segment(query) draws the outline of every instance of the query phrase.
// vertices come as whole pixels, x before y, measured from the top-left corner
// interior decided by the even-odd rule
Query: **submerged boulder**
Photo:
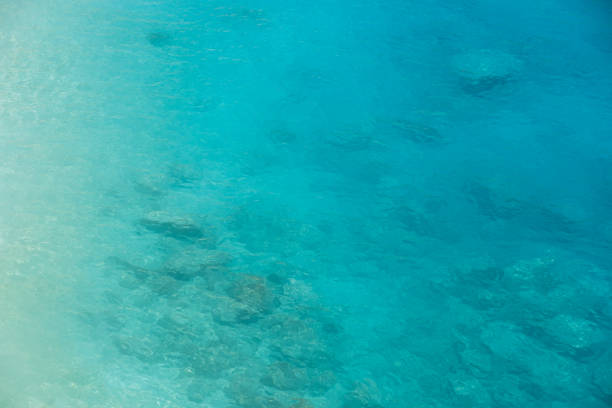
[[[261,379],[262,384],[285,391],[290,390],[301,390],[307,388],[308,383],[308,379],[306,371],[304,368],[298,367],[286,362],[278,362],[269,366],[267,374],[263,377]]]
[[[453,393],[452,398],[453,406],[470,408],[483,407],[490,407],[492,403],[491,396],[485,387],[476,379],[468,375],[456,373],[449,378],[450,383]]]
[[[193,220],[187,217],[174,216],[163,211],[152,211],[139,221],[140,225],[150,231],[172,238],[183,241],[193,241],[207,248],[212,248],[216,246],[216,240],[213,234],[205,230]]]
[[[612,401],[612,352],[608,352],[598,359],[593,366],[591,376],[592,383],[596,388],[598,394],[607,401]]]
[[[424,145],[441,144],[447,141],[445,137],[434,127],[423,123],[402,119],[396,119],[391,124],[394,130],[403,138],[409,140],[414,143]]]
[[[155,31],[149,32],[146,36],[148,43],[155,47],[163,47],[172,44],[172,35],[165,31]]]
[[[239,302],[227,297],[220,296],[218,299],[219,301],[217,306],[212,309],[212,316],[215,322],[219,324],[226,325],[245,324],[252,323],[258,320],[262,317],[262,312],[259,310],[249,305]]]
[[[505,83],[512,79],[522,68],[522,61],[513,55],[499,50],[482,49],[462,53],[454,57],[452,63],[453,68],[462,80],[464,88],[469,92],[476,93],[486,91]]]
[[[222,375],[223,371],[237,367],[244,361],[245,356],[241,354],[238,350],[226,344],[219,342],[215,342],[186,353],[190,357],[189,365],[196,376],[204,378],[218,378]]]
[[[585,356],[595,352],[595,345],[605,341],[605,336],[593,322],[574,316],[566,314],[561,314],[544,322],[542,327],[546,335],[552,342],[555,347],[560,351],[578,357]]]
[[[166,260],[162,268],[162,272],[173,277],[178,280],[187,281],[199,276],[203,276],[207,274],[210,269],[221,268],[227,265],[231,260],[231,256],[224,252],[198,247],[200,246],[192,246],[184,250],[174,254]]]
[[[267,285],[266,280],[260,277],[251,275],[244,275],[231,284],[227,291],[228,295],[237,301],[242,303],[260,313],[268,312],[274,305],[274,295]]]
[[[207,396],[211,393],[206,388],[206,384],[201,380],[197,379],[192,381],[190,385],[186,388],[186,393],[189,400],[196,403],[203,403]]]
[[[290,408],[314,408],[314,406],[309,401],[304,399],[300,399],[289,407]]]
[[[231,378],[229,386],[223,390],[227,398],[231,399],[238,406],[244,408],[283,408],[285,404],[283,404],[275,398],[267,395],[264,395],[259,391],[261,387],[251,382],[251,377],[236,376],[236,378]]]
[[[303,367],[333,367],[335,363],[332,352],[325,341],[326,337],[321,335],[315,323],[309,319],[279,313],[275,315],[266,328],[270,333],[272,340],[270,347],[274,354],[280,359],[288,361],[295,365]]]
[[[380,391],[376,383],[370,379],[366,379],[356,383],[352,391],[346,394],[344,400],[343,408],[382,408],[381,401],[382,399]]]
[[[336,383],[336,378],[334,374],[331,370],[321,370],[310,367],[300,367],[286,361],[279,361],[268,366],[267,372],[261,379],[261,384],[284,391],[294,391],[307,390],[314,394],[321,394],[325,392]]]

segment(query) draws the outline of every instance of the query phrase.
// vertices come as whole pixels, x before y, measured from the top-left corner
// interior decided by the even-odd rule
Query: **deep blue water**
[[[0,408],[128,407],[235,408],[485,408],[603,408],[612,405],[612,4],[602,0],[497,1],[469,0],[279,2],[272,0],[18,0],[0,2]]]

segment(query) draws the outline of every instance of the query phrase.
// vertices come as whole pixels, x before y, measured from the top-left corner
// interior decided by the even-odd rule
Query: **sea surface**
[[[612,3],[602,0],[314,0],[0,0],[0,408],[603,408],[612,406]]]

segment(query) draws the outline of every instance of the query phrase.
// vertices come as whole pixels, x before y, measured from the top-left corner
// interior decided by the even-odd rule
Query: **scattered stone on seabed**
[[[174,187],[187,188],[195,185],[197,181],[201,178],[200,172],[193,167],[183,164],[176,163],[169,167],[168,172],[168,176],[171,186]],[[201,101],[200,104],[201,105],[206,101]]]
[[[155,345],[151,339],[146,337],[139,337],[124,335],[119,335],[114,339],[114,343],[117,349],[123,354],[135,357],[144,362],[151,362],[155,360]]]
[[[532,340],[527,336],[523,332],[519,327],[513,324],[505,322],[492,322],[485,327],[481,334],[482,343],[496,356],[504,359],[523,370],[531,364],[530,359],[532,359],[536,351]]]
[[[152,211],[140,220],[140,225],[153,232],[172,238],[179,240],[196,242],[206,248],[214,248],[216,245],[216,239],[212,233],[204,230],[201,226],[197,225],[191,218],[174,216],[162,211]]]
[[[593,322],[570,315],[565,314],[561,314],[544,322],[541,326],[545,332],[553,341],[557,349],[577,357],[581,357],[594,352],[594,345],[604,342],[606,337]]]
[[[162,268],[162,273],[169,275],[178,280],[187,281],[192,279],[197,276],[202,276],[207,272],[209,268],[216,268],[225,266],[230,262],[231,257],[228,253],[199,247],[200,246],[193,246],[174,254],[165,262]]]
[[[201,379],[197,379],[192,381],[186,390],[188,399],[193,402],[198,403],[203,403],[205,399],[208,394],[205,387],[206,385]]]
[[[201,347],[196,350],[189,353],[190,360],[189,365],[197,377],[216,378],[220,377],[223,371],[233,368],[243,363],[245,357],[237,350],[223,343],[218,342],[214,342],[204,347]]]
[[[427,215],[420,211],[405,205],[400,205],[392,210],[402,227],[406,230],[422,236],[432,236],[436,235],[434,224],[433,225]]]
[[[290,390],[301,390],[307,388],[308,382],[307,374],[305,368],[297,367],[287,362],[282,361],[271,364],[268,368],[268,371],[265,376],[261,378],[262,384],[285,391]]]
[[[489,407],[492,405],[492,400],[490,395],[484,386],[476,379],[469,376],[458,373],[449,377],[449,382],[454,393],[453,400],[453,406],[470,408]]]
[[[344,400],[343,408],[382,408],[381,401],[382,400],[381,393],[376,383],[370,379],[365,379],[356,383],[352,391],[349,392],[345,395]]]
[[[470,374],[476,378],[486,379],[490,374],[494,366],[491,354],[486,348],[478,345],[469,346],[464,349],[459,351],[460,358],[462,363],[470,373]]]
[[[181,286],[181,283],[174,278],[170,276],[164,275],[157,275],[148,281],[148,286],[156,293],[163,296],[170,296],[175,295]]]
[[[271,130],[269,134],[270,139],[275,143],[280,144],[288,144],[294,142],[297,138],[296,134],[283,127],[278,127]]]
[[[146,174],[144,175],[134,182],[134,187],[135,191],[141,194],[154,198],[158,198],[163,196],[166,194],[168,185],[168,178],[165,174],[161,173],[157,173],[155,174]]]
[[[168,166],[167,171],[152,172],[148,172],[138,177],[134,182],[134,187],[135,191],[143,195],[153,198],[160,198],[166,195],[171,189],[182,188],[188,188],[194,186],[201,176],[196,170],[189,166],[181,164],[175,164]]]
[[[472,287],[468,293],[465,287],[457,287],[457,291],[456,295],[466,304],[478,310],[499,310],[508,304],[508,296],[505,292],[483,287]]]
[[[274,294],[268,287],[265,279],[257,276],[249,275],[243,275],[231,284],[227,291],[229,296],[255,310],[259,313],[265,313],[270,311],[274,306]]]
[[[140,267],[122,259],[114,256],[108,257],[108,261],[116,265],[120,268],[127,271],[132,275],[138,279],[143,280],[152,276],[156,273],[152,271],[145,268]]]
[[[504,269],[502,279],[503,285],[510,289],[536,289],[542,287],[549,287],[553,278],[553,271],[552,269],[556,262],[554,257],[549,256],[526,260],[522,260],[517,262],[513,265]]]
[[[226,396],[234,401],[236,405],[245,408],[283,408],[283,404],[276,399],[272,397],[261,395],[258,391],[261,387],[256,384],[250,384],[250,379],[246,379],[241,376],[237,376],[237,378],[232,378],[228,387],[223,390]]]
[[[360,127],[346,127],[344,128],[340,128],[333,131],[328,135],[326,140],[329,145],[343,151],[350,152],[355,152],[370,149],[376,142],[372,134],[375,132],[368,132],[367,130]]]
[[[284,391],[292,391],[307,390],[312,393],[319,394],[323,393],[333,386],[336,381],[334,373],[330,370],[320,370],[315,368],[299,367],[285,361],[279,361],[268,366],[267,372],[261,379],[262,384]]]
[[[403,119],[397,119],[391,122],[393,128],[398,132],[401,137],[418,144],[438,144],[446,142],[446,139],[438,130],[431,126],[416,122]]]
[[[151,31],[146,36],[147,41],[152,45],[156,47],[161,47],[166,46],[171,44],[172,40],[172,36],[168,32],[162,31]]]
[[[452,61],[452,67],[461,79],[464,87],[466,91],[475,94],[489,90],[506,83],[518,74],[522,68],[523,64],[521,60],[514,55],[498,50],[480,49],[463,53],[455,56]]]
[[[228,297],[223,297],[221,296],[217,298],[217,306],[212,309],[212,317],[217,323],[226,325],[243,324],[252,323],[258,320],[262,317],[262,311]]]
[[[466,271],[462,271],[456,275],[457,281],[463,284],[467,284],[477,286],[494,287],[499,284],[504,275],[504,269],[493,265],[494,266],[475,267]]]
[[[608,352],[599,357],[593,364],[591,374],[591,383],[595,386],[600,397],[609,403],[612,402],[612,352],[608,351]]]
[[[314,408],[314,407],[309,401],[304,399],[300,399],[300,400],[289,406],[289,408]]]
[[[299,223],[286,214],[286,210],[282,209],[273,209],[264,205],[259,200],[255,200],[247,206],[240,206],[238,210],[228,219],[228,226],[237,233],[238,240],[243,243],[247,249],[253,252],[284,253],[288,251],[295,250],[300,237],[296,236],[299,232]]]
[[[190,322],[189,318],[185,315],[177,311],[175,311],[165,315],[157,320],[157,325],[166,330],[177,333],[184,331],[189,327]]]
[[[334,362],[332,355],[327,345],[323,340],[314,326],[313,322],[290,315],[280,314],[275,314],[267,324],[266,330],[269,330],[272,336],[271,350],[278,354],[278,358],[285,359],[298,366],[308,366],[325,367],[332,366]]]

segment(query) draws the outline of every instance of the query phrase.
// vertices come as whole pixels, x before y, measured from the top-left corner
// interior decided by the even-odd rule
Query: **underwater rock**
[[[518,200],[507,198],[503,198],[498,194],[497,194],[490,188],[476,182],[471,182],[466,185],[464,189],[469,198],[474,202],[482,214],[492,219],[501,219],[506,220],[515,218],[521,213],[521,206]]]
[[[146,39],[153,47],[162,47],[171,44],[172,40],[172,36],[168,32],[162,31],[154,31],[150,32],[146,35]]]
[[[144,362],[150,363],[156,361],[157,359],[155,351],[156,346],[150,338],[144,337],[139,337],[123,335],[119,335],[114,340],[115,347],[123,354],[135,357]]]
[[[281,343],[277,349],[281,356],[288,359],[296,364],[308,366],[315,366],[319,364],[323,366],[332,366],[333,358],[326,346],[322,343],[318,342],[313,343],[307,342],[294,342],[286,341]]]
[[[161,173],[151,174],[152,173],[144,175],[134,182],[134,187],[135,191],[146,196],[153,198],[159,198],[163,196],[167,193],[168,182],[166,174]]]
[[[333,366],[334,359],[327,345],[322,339],[315,326],[308,321],[294,316],[282,314],[277,314],[269,324],[267,328],[270,332],[272,336],[271,350],[278,354],[279,359],[287,360],[298,366],[318,367],[320,368]]]
[[[486,266],[484,267],[480,267],[472,268],[468,271],[457,275],[457,279],[461,284],[470,284],[468,285],[491,287],[499,284],[504,275],[504,269],[494,266]]]
[[[178,280],[184,281],[188,281],[197,276],[203,276],[209,268],[216,268],[225,266],[231,261],[231,256],[224,252],[194,246],[186,249],[170,257],[164,264],[162,268],[161,273],[169,275]]]
[[[502,279],[503,285],[507,288],[515,290],[547,288],[553,285],[554,281],[554,273],[553,268],[556,262],[554,257],[547,256],[538,258],[518,261],[513,265],[504,269]]]
[[[240,302],[234,300],[230,298],[219,298],[220,304],[213,308],[212,312],[212,316],[215,321],[220,324],[227,325],[243,324],[252,323],[258,320],[262,317],[262,311]]]
[[[190,401],[197,403],[203,403],[208,393],[206,391],[204,382],[200,380],[193,380],[186,390],[187,396]]]
[[[607,352],[596,361],[592,368],[591,375],[591,382],[596,387],[597,391],[603,399],[609,403],[612,402],[612,352]]]
[[[320,370],[313,368],[298,367],[286,361],[281,361],[270,365],[265,376],[261,378],[261,383],[268,386],[284,391],[289,391],[308,390],[312,393],[319,394],[323,393],[333,386],[336,382],[335,376],[333,372],[329,370]]]
[[[464,303],[472,307],[477,310],[484,311],[493,311],[502,309],[509,301],[509,297],[505,292],[494,290],[484,287],[471,287],[469,292],[466,291],[466,286],[462,287],[458,287],[456,293]]]
[[[300,399],[299,401],[289,406],[289,408],[314,408],[314,406],[308,401],[304,399]]]
[[[402,119],[397,119],[392,122],[393,129],[403,138],[409,140],[414,143],[427,145],[432,144],[438,144],[446,142],[445,137],[437,130],[433,127],[420,123]]]
[[[490,374],[494,366],[490,353],[482,347],[467,347],[459,352],[461,362],[472,375],[477,378],[487,378]]]
[[[275,285],[282,285],[286,283],[287,281],[287,277],[281,273],[273,272],[266,276],[266,280],[272,284]]]
[[[541,404],[541,398],[536,398],[532,395],[535,394],[533,388],[537,388],[536,384],[520,378],[520,376],[504,374],[497,379],[489,387],[489,392],[492,398],[496,403],[492,406],[499,407],[517,408],[528,407],[539,407]],[[530,388],[530,392],[525,391]]]
[[[194,186],[201,177],[201,173],[197,169],[192,166],[184,164],[172,164],[168,169],[168,177],[170,182],[170,186],[174,188],[188,188]],[[213,103],[209,101],[200,101],[199,108],[204,110],[207,106],[202,106],[202,104]]]
[[[453,407],[462,407],[469,408],[488,407],[492,406],[492,400],[490,395],[482,384],[476,379],[464,375],[456,374],[449,379],[452,389],[454,393],[453,398]]]
[[[181,286],[181,283],[174,278],[170,276],[162,275],[157,275],[148,281],[148,286],[156,293],[163,296],[168,296],[175,295]]]
[[[318,395],[323,394],[326,392],[336,384],[337,380],[336,376],[333,371],[330,370],[308,369],[309,381],[308,389],[311,394]]]
[[[141,226],[153,232],[175,239],[185,241],[194,241],[207,248],[214,248],[216,245],[216,240],[213,235],[206,232],[191,219],[184,217],[173,216],[162,211],[152,211],[139,221]]]
[[[233,378],[228,387],[223,390],[226,396],[234,401],[239,407],[248,408],[283,408],[283,404],[276,399],[272,397],[261,395],[257,390],[262,387],[249,383],[249,379],[239,378]]]
[[[154,275],[156,272],[138,266],[131,263],[115,256],[108,257],[109,262],[126,271],[131,272],[129,273],[138,279],[142,280],[146,279]]]
[[[296,134],[287,129],[283,127],[278,127],[271,130],[269,134],[270,138],[274,143],[283,145],[285,144],[289,144],[295,141],[297,138]]]
[[[335,130],[326,136],[326,141],[330,146],[334,148],[334,151],[353,152],[368,150],[373,148],[376,142],[373,136],[374,132],[368,132],[367,130],[360,127],[343,127]]]
[[[465,89],[471,93],[479,93],[489,90],[506,83],[516,76],[521,69],[523,64],[522,61],[515,56],[502,51],[486,49],[480,49],[460,54],[454,57],[452,62],[452,66],[462,81]]]
[[[134,190],[143,195],[154,199],[158,199],[165,196],[173,189],[181,189],[193,187],[201,177],[200,173],[191,166],[183,164],[173,164],[168,166],[165,171],[151,172],[147,172],[139,176],[134,182]]]
[[[306,370],[303,368],[298,367],[286,362],[278,362],[268,366],[268,373],[263,377],[261,379],[262,384],[285,391],[290,390],[301,390],[306,388],[308,384],[308,380]]]
[[[274,306],[274,295],[267,285],[266,280],[260,277],[251,275],[244,275],[231,284],[227,291],[228,295],[239,302],[260,313],[265,313],[270,311]]]
[[[182,332],[189,328],[190,322],[189,317],[177,311],[175,311],[165,315],[157,320],[157,325],[162,328],[168,331],[176,333]]]
[[[244,357],[240,355],[239,351],[221,342],[215,342],[188,354],[190,359],[189,365],[196,376],[208,378],[219,378],[224,371],[236,367],[243,361]]]
[[[565,214],[557,212],[554,208],[552,209],[529,200],[522,200],[507,196],[506,194],[476,182],[466,184],[465,191],[468,196],[475,204],[482,215],[494,220],[499,220],[512,222],[513,227],[519,227],[531,234],[536,233],[554,242],[567,243],[576,238],[582,238],[582,224],[576,220],[568,218]]]
[[[580,358],[593,352],[593,345],[605,341],[605,336],[597,327],[594,323],[571,315],[561,314],[543,323],[542,327],[547,335],[552,339],[555,347],[560,350]]]
[[[515,325],[504,322],[493,322],[483,329],[481,336],[482,343],[496,356],[510,362],[519,369],[524,369],[529,366],[536,350],[531,339],[523,333],[521,329]]]
[[[422,236],[434,236],[434,229],[429,219],[423,214],[416,210],[405,205],[402,205],[393,209],[394,216],[396,216],[402,227],[406,230]]]
[[[355,384],[354,389],[345,395],[344,399],[343,408],[382,408],[381,401],[381,394],[376,383],[370,379],[366,379]]]
[[[221,300],[212,312],[213,319],[219,323],[227,325],[251,323],[261,318],[272,310],[276,306],[277,302],[273,292],[268,288],[267,281],[261,277],[250,275],[242,275],[228,285],[225,290],[229,297],[220,296],[217,298]]]
[[[295,248],[296,244],[300,243],[297,233],[299,224],[288,216],[285,210],[266,206],[258,200],[255,200],[247,206],[240,207],[230,218],[228,226],[236,232],[239,241],[243,243],[248,250],[254,252],[276,252],[285,253]]]
[[[536,345],[534,350],[530,351],[532,355],[527,359],[529,364],[528,369],[531,377],[529,386],[536,392],[540,392],[540,396],[545,393],[549,393],[557,395],[563,398],[571,398],[575,396],[575,386],[577,381],[582,382],[589,376],[590,371],[588,366],[578,363],[570,358],[566,358],[558,353],[547,348],[540,348]]]

